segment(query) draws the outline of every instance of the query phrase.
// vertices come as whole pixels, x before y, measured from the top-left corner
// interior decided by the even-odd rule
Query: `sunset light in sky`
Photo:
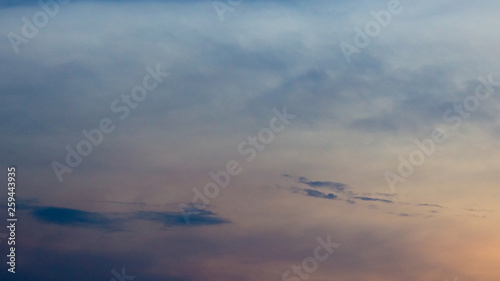
[[[0,280],[26,281],[130,281],[498,281],[500,277],[500,212],[500,61],[500,1],[427,1],[395,0],[357,1],[255,1],[247,0],[195,1],[166,0],[126,1],[0,0],[1,117],[1,181]]]

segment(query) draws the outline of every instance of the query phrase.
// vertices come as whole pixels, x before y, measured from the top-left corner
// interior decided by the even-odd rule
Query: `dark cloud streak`
[[[165,212],[143,211],[115,214],[117,213],[110,214],[91,212],[67,208],[45,206],[43,207],[33,207],[31,214],[37,220],[44,223],[55,224],[63,226],[78,227],[85,227],[96,228],[115,231],[124,230],[126,223],[137,220],[155,222],[161,222],[166,228],[175,227],[215,225],[230,223],[230,221],[219,217],[213,212],[204,210],[190,216],[190,224],[187,225],[181,212]]]

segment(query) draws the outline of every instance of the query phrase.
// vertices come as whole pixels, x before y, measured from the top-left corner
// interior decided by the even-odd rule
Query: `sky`
[[[496,281],[500,277],[499,230],[500,88],[499,1],[362,0],[260,1],[240,0],[206,1],[81,1],[75,0],[0,1],[0,87],[1,91],[0,134],[1,193],[0,280],[229,281],[338,281],[426,280]],[[8,200],[15,200],[15,230],[9,227]],[[15,199],[8,199],[8,177],[15,177]]]

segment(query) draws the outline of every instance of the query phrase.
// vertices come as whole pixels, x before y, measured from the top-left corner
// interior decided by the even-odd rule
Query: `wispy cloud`
[[[46,223],[55,224],[66,226],[79,227],[93,227],[104,228],[109,229],[114,227],[112,226],[119,221],[112,219],[105,215],[98,213],[66,208],[52,207],[35,207],[32,212],[32,216],[39,221]]]
[[[394,203],[394,202],[390,200],[377,198],[367,197],[358,196],[353,198],[358,199],[364,201],[373,201],[386,203],[390,203],[390,204]]]
[[[420,203],[419,202],[418,206],[424,206],[431,207],[444,208],[443,206],[436,204]]]
[[[309,180],[305,177],[299,177],[298,180],[299,182],[307,185],[311,187],[322,188],[327,188],[341,192],[343,192],[347,187],[347,185],[342,183],[337,182],[325,181],[311,181]]]
[[[324,193],[316,190],[310,189],[304,189],[306,195],[312,197],[322,198],[329,199],[336,199],[337,197],[335,194],[331,193]]]
[[[32,208],[31,214],[37,220],[44,223],[55,224],[63,226],[97,228],[107,230],[117,231],[126,229],[126,224],[130,222],[138,220],[142,221],[159,222],[163,224],[163,226],[168,228],[173,227],[214,225],[230,223],[230,221],[219,217],[213,212],[206,210],[201,210],[191,215],[191,223],[186,226],[183,216],[181,212],[135,211],[137,212],[115,213],[106,213],[90,212],[76,209],[45,206],[37,206]]]

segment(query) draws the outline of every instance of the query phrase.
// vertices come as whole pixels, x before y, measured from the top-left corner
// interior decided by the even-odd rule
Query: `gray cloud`
[[[364,201],[373,201],[387,203],[392,203],[390,204],[394,203],[394,202],[390,200],[377,198],[367,197],[365,197],[357,196],[353,198],[358,199]]]
[[[466,258],[463,263],[439,260],[433,251],[443,251],[440,234],[451,230],[440,223],[415,221],[415,226],[387,224],[387,210],[400,217],[419,217],[418,211],[441,207],[440,214],[452,211],[446,198],[433,198],[434,203],[391,204],[397,200],[387,194],[365,193],[370,188],[384,188],[373,182],[373,175],[381,175],[389,158],[405,151],[415,137],[427,136],[434,127],[443,125],[442,112],[474,91],[476,77],[498,69],[498,15],[498,2],[488,0],[480,3],[423,1],[410,5],[348,65],[338,46],[342,40],[353,40],[353,28],[371,20],[370,9],[381,9],[387,1],[245,1],[220,22],[210,1],[72,1],[15,55],[5,34],[21,31],[23,15],[29,18],[39,9],[35,1],[0,1],[1,35],[0,46],[2,102],[0,113],[0,157],[5,165],[17,164],[23,181],[18,193],[19,198],[36,197],[31,206],[21,205],[20,214],[28,210],[30,223],[19,228],[19,240],[31,242],[18,249],[23,261],[18,280],[110,280],[109,270],[125,265],[139,280],[278,280],[282,271],[310,256],[317,236],[332,235],[343,249],[319,268],[312,279],[401,280],[443,280],[442,272],[463,272],[461,279],[478,279],[468,271]],[[231,187],[215,199],[221,208],[216,213],[200,209],[190,216],[191,224],[187,227],[180,212],[146,209],[169,202],[185,202],[191,199],[193,183],[202,187],[209,179],[207,172],[218,169],[229,159],[240,159],[235,147],[250,134],[268,125],[271,109],[285,107],[298,118],[254,163],[246,165],[241,176],[231,179]],[[142,102],[102,143],[59,185],[50,166],[52,160],[64,161],[66,144],[74,146],[83,138],[81,130],[94,128],[102,117],[116,118],[109,105],[142,81],[145,66],[159,64],[172,75]],[[473,114],[456,147],[433,156],[434,165],[470,158],[472,138],[488,131],[498,135],[498,95],[494,95]],[[300,196],[279,194],[275,199],[255,187],[269,185],[266,174],[276,175],[291,170],[317,179],[291,177],[295,186],[286,189]],[[446,240],[457,261],[463,253],[463,229],[457,229],[457,240]],[[431,229],[433,239],[415,240],[421,230]],[[497,137],[481,140],[494,154]],[[357,184],[353,186],[321,178],[333,170],[332,179]],[[95,198],[103,201],[99,211],[90,211]],[[341,215],[347,210],[352,213],[353,222]],[[79,207],[56,207],[75,201]],[[485,174],[497,179],[495,168]],[[448,164],[442,171],[456,169]],[[470,195],[457,199],[470,200]],[[252,196],[262,196],[259,202]]]
[[[187,224],[181,212],[168,212],[146,211],[139,211],[127,213],[114,213],[110,214],[91,212],[67,208],[51,207],[47,206],[39,207],[32,207],[32,216],[37,220],[46,223],[72,227],[85,227],[96,228],[113,231],[122,231],[126,229],[125,224],[138,220],[142,221],[161,222],[166,228],[175,227],[187,227],[192,226],[215,225],[229,223],[230,221],[221,218],[211,211],[201,210],[190,215],[190,223]]]
[[[335,199],[338,197],[334,194],[330,193],[325,193],[315,190],[310,189],[306,189],[304,190],[307,196],[314,197],[329,199]]]
[[[418,206],[424,206],[431,207],[444,208],[443,206],[436,204],[420,203],[419,202]]]
[[[326,181],[309,181],[307,178],[303,177],[299,177],[299,182],[307,185],[311,187],[320,188],[325,188],[332,189],[339,192],[344,192],[345,188],[348,186],[342,183]]]

